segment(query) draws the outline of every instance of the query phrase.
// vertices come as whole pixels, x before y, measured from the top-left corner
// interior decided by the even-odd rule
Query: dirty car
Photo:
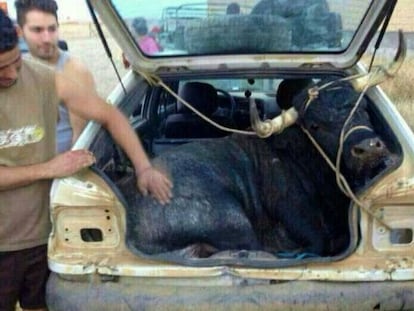
[[[397,1],[350,1],[332,0],[239,0],[237,14],[229,14],[227,8],[233,1],[176,1],[90,0],[89,4],[122,48],[131,68],[107,99],[126,114],[155,166],[167,173],[174,183],[172,202],[164,206],[138,192],[131,163],[105,130],[91,122],[73,147],[90,149],[98,159],[95,165],[76,174],[53,182],[50,207],[53,229],[50,235],[48,254],[51,273],[46,293],[50,310],[321,310],[408,310],[414,307],[414,256],[413,239],[414,209],[414,135],[379,84],[396,75],[406,55],[405,35],[399,31],[394,59],[388,62],[373,60],[373,66],[366,67],[359,61],[373,41],[378,48]],[[144,35],[157,44],[155,49],[144,48]]]

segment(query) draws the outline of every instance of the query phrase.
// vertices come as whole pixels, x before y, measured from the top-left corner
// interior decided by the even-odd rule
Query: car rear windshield
[[[210,0],[195,2],[188,0],[112,0],[113,5],[136,41],[138,47],[144,54],[155,57],[160,56],[236,54],[315,52],[340,52],[346,49],[360,26],[373,0],[237,0]]]

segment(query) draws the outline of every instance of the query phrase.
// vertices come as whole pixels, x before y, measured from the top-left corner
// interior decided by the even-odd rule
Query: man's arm
[[[81,169],[92,165],[95,161],[94,157],[88,150],[76,150],[74,151],[69,151],[62,154],[58,155],[49,161],[32,165],[13,167],[0,166],[0,191],[16,188],[28,185],[39,180],[65,177],[75,173]]]
[[[28,185],[36,181],[49,178],[47,171],[43,168],[45,168],[45,162],[40,164],[31,165],[27,166],[13,167],[0,166],[0,191],[7,190]]]
[[[83,87],[65,71],[56,74],[56,87],[58,95],[66,104],[68,108],[81,117],[85,119],[91,119],[97,121],[109,131],[114,139],[121,147],[125,152],[133,164],[138,180],[138,187],[144,196],[150,192],[161,204],[168,203],[172,195],[171,191],[172,183],[166,176],[159,171],[153,168],[143,148],[137,135],[130,125],[126,117],[117,109],[104,101],[93,92]]]
[[[79,117],[75,114],[70,111],[69,112],[69,120],[71,125],[72,131],[72,136],[71,145],[73,145],[77,140],[85,127],[87,123],[87,120],[84,119]]]
[[[88,90],[92,92],[96,92],[96,87],[93,76],[91,73],[82,63],[71,57],[66,63],[63,69],[68,76],[75,77],[78,83]],[[69,119],[72,130],[72,145],[74,144],[80,135],[87,123],[86,119],[82,118],[74,113],[69,109]]]

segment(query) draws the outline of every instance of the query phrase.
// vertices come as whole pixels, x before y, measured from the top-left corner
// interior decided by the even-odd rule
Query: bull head
[[[401,30],[399,32],[399,45],[394,59],[390,64],[376,67],[368,73],[366,74],[359,75],[352,79],[350,81],[353,87],[357,92],[361,92],[370,87],[380,84],[390,78],[394,77],[400,68],[406,56],[406,41]],[[282,112],[282,114],[270,120],[261,121],[254,100],[250,97],[250,114],[251,124],[253,129],[259,137],[264,138],[268,137],[273,134],[282,132],[286,128],[294,124],[298,117],[298,112],[293,106],[287,110]],[[311,96],[317,96],[318,88],[309,89],[309,100],[312,100]]]

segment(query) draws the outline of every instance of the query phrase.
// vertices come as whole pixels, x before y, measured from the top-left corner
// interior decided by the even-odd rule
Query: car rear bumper
[[[232,285],[223,286],[201,285],[195,279],[192,285],[187,284],[175,285],[168,279],[163,286],[159,279],[155,283],[153,278],[143,278],[121,277],[115,280],[105,281],[101,278],[90,277],[88,281],[76,281],[62,278],[53,272],[49,279],[47,290],[47,298],[49,310],[100,310],[227,310],[364,310],[412,310],[414,306],[414,281],[396,282],[391,281],[383,282],[333,282],[311,281],[294,281],[268,284],[260,283],[236,282]]]

